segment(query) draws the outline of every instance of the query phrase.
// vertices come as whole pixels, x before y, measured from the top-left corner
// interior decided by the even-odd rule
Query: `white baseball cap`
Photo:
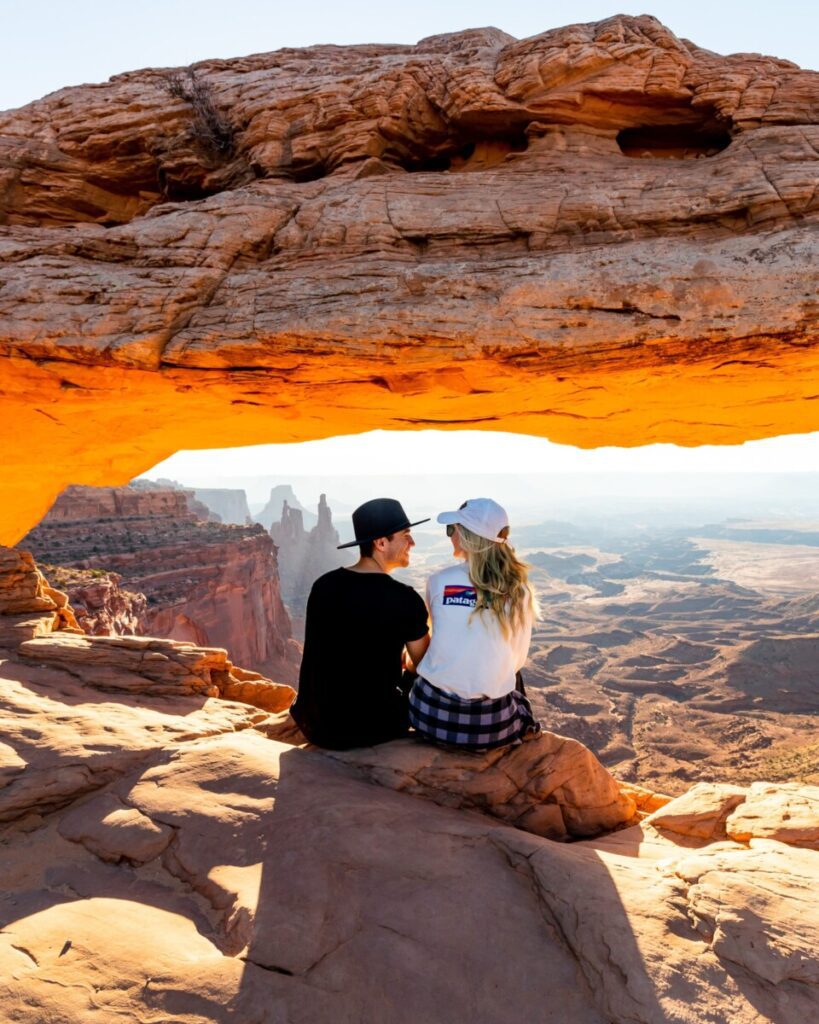
[[[466,501],[457,511],[440,513],[437,517],[437,522],[443,524],[458,524],[462,525],[472,532],[485,539],[499,543],[504,543],[507,537],[499,535],[505,528],[508,532],[509,523],[507,513],[498,503],[488,498],[477,498]]]

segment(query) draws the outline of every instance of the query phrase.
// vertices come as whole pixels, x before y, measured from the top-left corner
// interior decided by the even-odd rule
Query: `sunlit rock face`
[[[819,76],[778,59],[744,54],[722,57],[676,37],[653,18],[619,16],[518,41],[494,29],[469,30],[404,46],[315,47],[203,63],[175,75],[151,69],[123,74],[102,85],[70,88],[0,117],[0,330],[7,495],[0,517],[0,541],[17,541],[66,482],[120,483],[180,448],[301,440],[373,428],[480,427],[527,432],[574,444],[725,443],[817,428],[817,198]]]

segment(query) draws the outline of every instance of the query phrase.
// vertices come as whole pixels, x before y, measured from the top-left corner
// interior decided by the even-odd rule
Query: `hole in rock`
[[[819,652],[815,588],[819,558],[819,434],[776,438],[738,446],[577,450],[531,437],[482,431],[421,430],[332,437],[326,441],[178,453],[112,495],[91,487],[68,491],[18,546],[34,553],[52,584],[67,590],[74,607],[84,607],[89,629],[170,637],[228,649],[233,663],[282,681],[296,682],[308,592],[318,575],[352,564],[359,552],[337,546],[353,539],[352,512],[362,501],[387,495],[398,499],[416,526],[409,565],[396,568],[392,577],[424,594],[430,575],[458,563],[437,514],[476,496],[492,497],[508,510],[511,544],[527,564],[542,613],[533,630],[523,677],[535,713],[549,730],[581,740],[619,777],[671,795],[713,777],[743,785],[757,778],[819,780],[815,727],[819,711],[814,675]],[[113,599],[107,620],[97,604],[110,591]]]
[[[729,132],[722,127],[680,124],[676,125],[655,125],[624,129],[618,133],[617,142],[624,155],[637,158],[671,159],[680,160],[714,156],[728,147],[732,140]]]
[[[384,159],[398,164],[409,172],[453,172],[481,170],[501,164],[510,154],[524,152],[528,146],[528,140],[525,134],[520,131],[503,135],[465,138],[455,139],[425,154],[420,152],[413,151],[392,155],[388,152],[384,154]]]

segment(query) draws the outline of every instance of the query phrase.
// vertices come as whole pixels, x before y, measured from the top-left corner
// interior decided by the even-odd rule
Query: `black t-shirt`
[[[314,584],[307,602],[304,645],[297,699],[291,709],[291,714],[311,742],[334,750],[379,743],[407,733],[407,699],[399,690],[402,676],[401,654],[406,643],[422,638],[428,632],[426,604],[415,590],[383,573],[360,573],[343,567],[321,576]]]

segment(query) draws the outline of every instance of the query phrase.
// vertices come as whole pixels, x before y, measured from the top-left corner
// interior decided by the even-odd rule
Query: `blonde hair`
[[[472,615],[488,610],[496,616],[504,636],[509,637],[514,629],[525,624],[527,610],[536,618],[540,613],[532,585],[528,581],[528,565],[519,559],[508,542],[500,543],[483,538],[462,525],[457,523],[461,547],[467,556],[468,575],[476,589],[477,603]],[[500,534],[505,537],[508,533],[508,526]]]

